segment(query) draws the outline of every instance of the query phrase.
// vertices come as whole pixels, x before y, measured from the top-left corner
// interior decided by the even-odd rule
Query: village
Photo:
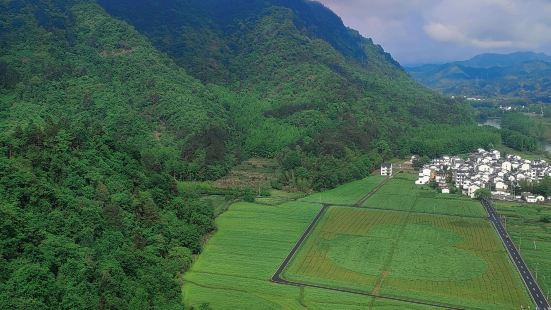
[[[440,158],[434,159],[419,170],[419,177],[415,183],[419,185],[433,184],[439,188],[443,194],[448,194],[452,191],[459,191],[464,195],[474,198],[477,191],[484,188],[491,190],[493,199],[515,201],[524,201],[528,203],[542,203],[551,199],[551,197],[545,197],[526,192],[519,193],[515,192],[520,182],[538,182],[551,175],[551,166],[544,160],[527,160],[515,155],[502,156],[501,152],[496,150],[487,151],[479,148],[476,153],[472,153],[466,159],[455,156],[444,156]]]

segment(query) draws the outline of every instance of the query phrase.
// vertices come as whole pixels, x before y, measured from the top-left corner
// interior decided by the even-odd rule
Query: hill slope
[[[421,87],[408,76],[396,61],[379,46],[345,26],[340,18],[317,2],[281,0],[238,0],[229,2],[217,0],[177,0],[168,2],[99,0],[100,4],[112,15],[124,19],[149,38],[157,48],[165,52],[188,72],[204,82],[222,85],[250,99],[249,103],[234,110],[238,124],[243,126],[245,149],[248,154],[274,157],[283,147],[299,145],[301,165],[308,171],[304,176],[313,181],[315,188],[335,186],[341,176],[328,183],[320,179],[319,171],[335,165],[327,174],[340,175],[342,170],[348,174],[370,170],[384,159],[411,151],[406,138],[412,127],[418,127],[430,122],[454,125],[471,122],[469,114],[464,108]],[[327,157],[331,163],[327,165],[318,158]],[[358,163],[359,154],[370,154]],[[360,169],[350,164],[355,162],[364,168]]]
[[[178,275],[189,266],[193,253],[200,252],[202,236],[213,229],[213,215],[211,210],[196,200],[178,193],[174,177],[215,177],[224,174],[225,156],[232,152],[209,141],[210,132],[231,131],[224,106],[229,95],[204,86],[152,47],[146,39],[126,24],[109,16],[98,6],[87,1],[1,1],[0,6],[0,227],[0,309],[100,309],[181,308]],[[191,146],[204,154],[195,160],[181,160]]]
[[[439,65],[426,65],[407,69],[410,74],[421,83],[444,94],[449,95],[479,96],[493,98],[521,98],[529,101],[551,103],[551,56],[533,53],[514,53],[509,55],[491,54],[483,54],[466,61],[457,62]]]
[[[213,229],[213,211],[190,194],[177,191],[176,181],[220,179],[236,163],[253,155],[277,157],[285,172],[275,185],[305,190],[327,188],[369,174],[382,160],[431,147],[430,153],[454,152],[495,143],[495,133],[482,134],[472,123],[468,110],[415,84],[383,49],[343,26],[339,18],[324,7],[308,1],[183,1],[101,1],[102,6],[86,0],[25,0],[0,2],[0,211],[0,308],[5,309],[181,309],[178,275],[189,267],[193,254],[200,253],[202,237]],[[427,145],[444,128],[452,134]],[[476,139],[463,133],[477,129]],[[441,143],[444,138],[454,143]]]

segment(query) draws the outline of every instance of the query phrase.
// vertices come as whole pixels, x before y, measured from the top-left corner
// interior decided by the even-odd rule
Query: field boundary
[[[392,177],[387,177],[378,185],[371,191],[362,197],[361,197],[359,201],[352,205],[352,207],[358,208],[362,208],[363,204],[371,197],[381,189]]]
[[[377,211],[408,213],[423,215],[430,215],[446,217],[459,218],[463,218],[473,220],[483,220],[486,218],[482,216],[479,217],[470,215],[457,215],[451,214],[437,213],[433,213],[426,211],[403,210],[397,209],[389,209],[374,207],[362,207],[362,209],[372,210]]]
[[[306,229],[290,252],[271,278],[272,282],[283,284],[289,284],[288,281],[281,278],[281,275],[285,269],[301,247],[304,242],[308,237],[323,215],[329,207],[331,206],[327,204],[323,204],[321,209]]]
[[[286,280],[282,278],[282,274],[312,232],[328,209],[334,206],[363,209],[362,205],[385,185],[392,177],[384,179],[377,187],[359,199],[358,202],[352,205],[343,205],[323,204],[321,209],[303,233],[282,263],[273,275],[270,280],[274,283],[299,287],[308,287],[328,290],[366,296],[383,299],[413,304],[433,307],[438,308],[457,310],[464,310],[455,306],[439,304],[435,304],[428,302],[420,301],[404,298],[377,295],[363,291],[351,289],[312,284]]]

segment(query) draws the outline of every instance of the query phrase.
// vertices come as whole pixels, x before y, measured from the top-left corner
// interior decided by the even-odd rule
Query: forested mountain
[[[192,254],[200,252],[202,236],[213,228],[212,212],[193,198],[177,193],[175,178],[216,177],[223,174],[231,152],[209,143],[209,137],[222,127],[231,132],[225,107],[227,92],[220,96],[216,89],[207,87],[189,76],[128,25],[110,17],[98,6],[87,1],[1,1],[0,6],[0,186],[0,309],[111,309],[180,308],[178,275],[190,264]],[[204,153],[186,161],[181,158],[191,152]]]
[[[531,102],[538,102],[551,103],[551,56],[534,53],[526,52],[503,55],[499,54],[482,54],[469,60],[438,65],[426,65],[408,68],[408,72],[421,83],[446,95],[454,95],[475,96],[491,98],[519,98]]]
[[[507,67],[522,64],[522,63],[536,61],[551,62],[551,56],[547,55],[543,53],[525,52],[515,52],[517,53],[503,54],[487,53],[478,55],[466,61],[458,62],[466,66],[478,68]]]
[[[200,253],[202,236],[213,229],[213,211],[194,196],[177,190],[177,180],[214,180],[226,174],[233,165],[254,155],[278,158],[285,172],[274,186],[300,184],[303,190],[327,188],[369,174],[382,160],[412,152],[430,154],[461,152],[500,141],[497,133],[474,126],[468,109],[462,105],[445,99],[415,83],[383,49],[344,26],[338,17],[318,3],[308,1],[254,0],[99,1],[71,0],[0,0],[0,248],[0,309],[180,309],[179,274],[189,266],[193,254]]]
[[[468,113],[464,108],[421,87],[409,78],[397,62],[379,46],[345,26],[340,18],[319,3],[310,1],[272,0],[238,0],[229,2],[216,0],[138,1],[116,1],[100,0],[100,4],[111,14],[125,20],[149,38],[157,48],[165,52],[188,72],[204,82],[219,84],[252,100],[249,105],[243,105],[236,115],[236,126],[241,126],[245,138],[244,143],[246,153],[263,156],[273,156],[286,146],[299,145],[302,162],[308,172],[305,176],[311,179],[315,188],[330,187],[352,175],[372,169],[384,158],[396,154],[408,154],[411,148],[410,140],[405,138],[414,126],[421,126],[431,122],[450,124],[470,123]],[[326,172],[334,177],[330,180],[317,174],[321,167],[340,167]]]

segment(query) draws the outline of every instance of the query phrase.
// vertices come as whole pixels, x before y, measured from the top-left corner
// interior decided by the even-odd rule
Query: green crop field
[[[358,290],[381,296],[388,296],[475,309],[520,309],[521,304],[526,307],[532,304],[518,274],[512,266],[502,245],[489,223],[484,219],[389,211],[335,207],[329,209],[283,274],[285,279],[302,283]]]
[[[385,177],[379,176],[371,176],[367,178],[342,185],[334,189],[320,193],[316,193],[302,199],[302,201],[331,204],[344,205],[352,205],[356,203],[364,196],[369,193],[385,180]]]
[[[537,274],[537,281],[549,300],[551,295],[551,207],[547,206],[530,205],[514,203],[494,203],[498,213],[507,217],[507,230],[516,246],[520,248],[520,252],[534,276]]]
[[[300,287],[271,283],[270,279],[321,207],[320,203],[343,205],[353,205],[383,182],[383,177],[372,177],[347,184],[333,190],[308,196],[295,202],[280,203],[300,196],[283,193],[271,200],[259,201],[264,204],[238,203],[233,205],[217,219],[217,230],[190,271],[184,275],[183,296],[186,305],[196,307],[206,303],[214,309],[428,309],[424,306],[384,299],[389,297],[475,309],[518,309],[532,304],[518,275],[493,229],[485,218],[485,212],[479,203],[456,195],[442,195],[429,188],[414,186],[415,175],[400,174],[390,180],[367,200],[363,208],[330,207],[282,275],[287,280],[364,292],[378,296],[374,297],[309,287]],[[522,234],[536,231],[540,237],[537,246],[547,250],[531,253],[532,259],[527,262],[540,265],[540,275],[550,277],[543,269],[551,270],[548,259],[541,254],[549,251],[548,227],[539,223],[536,228],[523,228]],[[520,208],[509,210],[522,213],[523,224],[533,222],[546,211],[531,214]]]
[[[404,211],[409,211],[421,213],[425,213],[471,217],[485,217],[486,213],[480,203],[462,196],[437,193],[434,189],[415,185],[414,182],[416,175],[403,173],[396,176],[392,179],[368,200],[364,203],[364,207],[375,209],[380,209]]]
[[[352,294],[312,288],[301,288],[271,283],[270,278],[282,262],[305,229],[320,209],[319,205],[307,203],[294,202],[276,206],[269,206],[246,203],[236,203],[217,219],[218,232],[211,238],[203,252],[188,273],[184,275],[183,296],[186,306],[197,307],[207,302],[212,309],[370,309],[390,310],[395,309],[428,309],[419,306]]]

